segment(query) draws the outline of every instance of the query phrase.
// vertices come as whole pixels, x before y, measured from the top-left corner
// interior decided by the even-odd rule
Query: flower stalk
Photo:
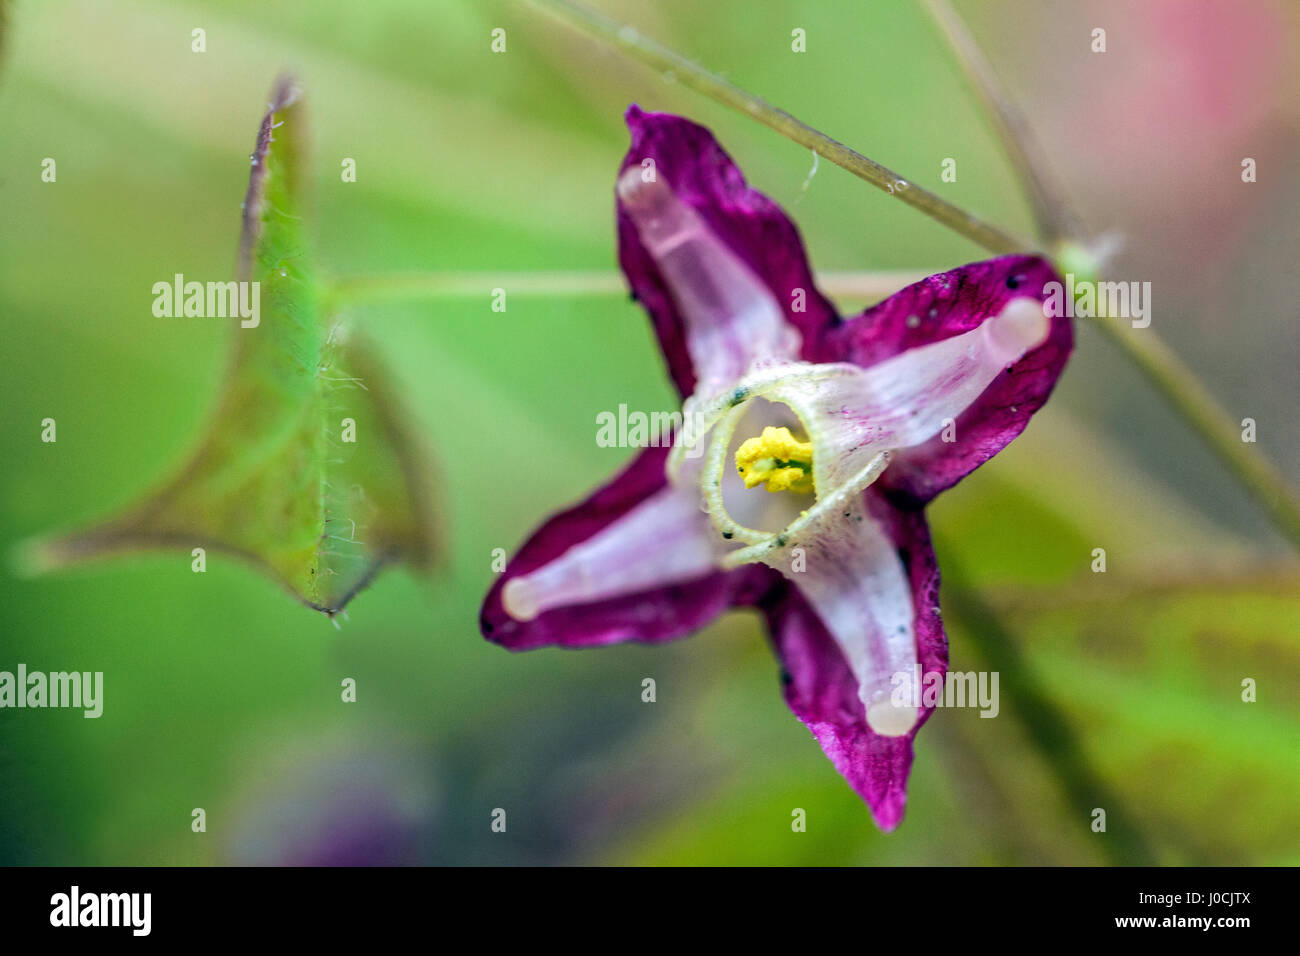
[[[1052,242],[1081,234],[1081,227],[1064,198],[1064,190],[1051,174],[1039,146],[1023,116],[1003,91],[992,66],[960,18],[946,0],[923,0],[923,4],[947,40],[968,81],[976,93],[1026,193],[1034,215],[1039,235]]]
[[[423,301],[431,299],[486,296],[495,288],[503,288],[512,295],[582,297],[626,296],[628,290],[626,280],[618,273],[591,271],[529,271],[525,272],[418,272],[345,277],[334,280],[325,293],[330,311],[353,305],[381,302]],[[836,299],[859,299],[869,302],[878,301],[926,277],[929,273],[921,270],[908,271],[862,271],[817,273],[817,286]]]
[[[1294,490],[1269,459],[1256,449],[1256,445],[1243,441],[1240,428],[1186,364],[1150,329],[1132,330],[1117,321],[1103,319],[1093,323],[1144,375],[1148,380],[1182,416],[1192,429],[1265,510],[1276,529],[1300,552],[1300,504]]]
[[[1035,244],[987,223],[823,133],[632,28],[570,0],[531,0],[535,5],[562,22],[613,45],[658,72],[672,76],[674,80],[752,118],[841,167],[992,252],[1002,254],[1033,251]]]

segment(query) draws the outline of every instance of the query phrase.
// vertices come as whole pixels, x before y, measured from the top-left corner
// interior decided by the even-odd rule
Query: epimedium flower
[[[480,620],[484,636],[515,651],[542,646],[587,647],[624,641],[661,642],[689,634],[728,608],[753,606],[763,613],[781,666],[785,699],[886,831],[902,821],[914,736],[932,709],[893,692],[899,675],[946,673],[947,644],[939,613],[939,573],[924,515],[925,505],[1012,441],[1048,397],[1073,345],[1069,319],[1046,313],[1042,289],[1056,274],[1041,257],[1009,255],[926,278],[855,317],[843,320],[814,284],[797,229],[774,202],[753,189],[707,130],[680,117],[631,109],[626,114],[632,141],[616,184],[619,259],[631,288],[649,315],[683,405],[683,428],[671,448],[649,447],[588,499],[544,523],[523,545],[486,596]]]

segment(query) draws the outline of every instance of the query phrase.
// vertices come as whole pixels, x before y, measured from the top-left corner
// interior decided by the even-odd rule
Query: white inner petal
[[[918,716],[915,706],[895,707],[891,701],[894,674],[912,675],[917,661],[912,593],[905,569],[890,540],[866,510],[860,493],[833,511],[823,511],[809,527],[787,539],[783,545],[767,550],[760,560],[783,573],[809,601],[843,653],[858,683],[858,693],[872,731],[885,736],[901,736],[911,730]]]
[[[723,244],[694,209],[680,201],[660,174],[647,183],[640,167],[629,168],[618,181],[618,193],[644,245],[656,263],[684,320],[687,345],[697,379],[696,395],[709,396],[738,380],[754,362],[792,357],[800,348],[799,333],[786,321],[784,313],[767,286],[736,254]]]
[[[599,601],[694,579],[717,568],[720,554],[717,533],[700,507],[695,487],[677,488],[670,486],[653,495],[590,538],[574,546],[553,561],[506,583],[501,596],[505,611],[519,621],[529,621],[551,608]]]

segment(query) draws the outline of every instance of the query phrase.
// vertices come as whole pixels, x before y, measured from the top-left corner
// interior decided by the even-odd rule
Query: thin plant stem
[[[1042,152],[1021,112],[1004,92],[993,67],[947,0],[922,0],[925,6],[952,48],[960,65],[979,98],[1010,161],[1015,168],[1028,196],[1040,236],[1051,241],[1080,236],[1081,230],[1064,197],[1064,190],[1051,174]]]
[[[1035,244],[987,223],[802,122],[796,118],[633,29],[571,0],[531,0],[539,9],[581,31],[612,44],[656,71],[672,75],[675,81],[759,121],[797,143],[827,159],[983,247],[1000,254],[1030,251]]]
[[[1222,407],[1189,367],[1150,329],[1130,330],[1119,320],[1101,319],[1092,323],[1134,364],[1177,411],[1210,449],[1266,511],[1275,527],[1300,552],[1300,504],[1295,491],[1268,458],[1257,450],[1257,445],[1243,440],[1242,427]]]
[[[493,289],[501,288],[511,295],[524,296],[608,297],[627,295],[628,290],[624,277],[617,272],[471,272],[415,273],[337,278],[328,289],[326,299],[330,310],[361,303],[413,301],[441,298],[488,296]],[[818,274],[817,285],[826,294],[838,299],[880,300],[927,276],[928,271],[854,272],[831,272]]]

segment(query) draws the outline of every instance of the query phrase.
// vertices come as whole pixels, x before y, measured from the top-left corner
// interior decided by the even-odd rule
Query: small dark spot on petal
[[[1026,278],[1023,274],[1021,275],[1017,275],[1007,276],[1006,283],[1007,288],[1013,290],[1018,288],[1022,285]]]

